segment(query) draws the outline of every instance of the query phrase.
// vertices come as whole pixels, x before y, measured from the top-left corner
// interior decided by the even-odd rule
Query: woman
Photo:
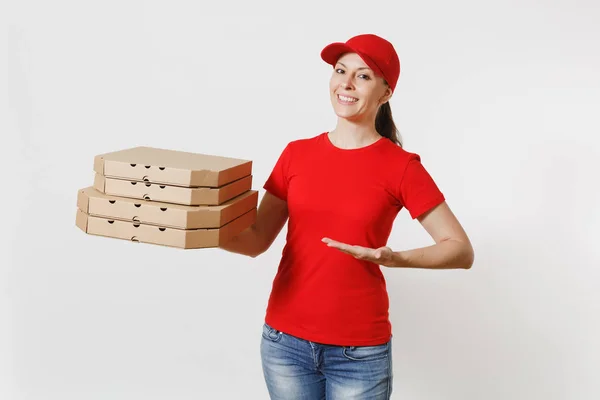
[[[388,294],[380,266],[395,268],[471,268],[474,255],[469,239],[446,203],[444,196],[421,163],[418,155],[404,150],[398,138],[389,103],[400,73],[400,64],[394,47],[386,40],[373,34],[357,35],[344,43],[333,43],[322,49],[321,58],[334,67],[329,89],[332,104],[338,119],[335,130],[290,142],[284,149],[264,186],[266,191],[259,206],[256,223],[221,248],[254,257],[266,252],[289,218],[286,242],[268,303],[261,345],[262,366],[271,399],[389,399],[392,391],[392,335],[388,312]],[[402,208],[406,208],[413,219],[417,219],[434,240],[436,245],[405,251],[395,251],[386,245],[394,219]]]

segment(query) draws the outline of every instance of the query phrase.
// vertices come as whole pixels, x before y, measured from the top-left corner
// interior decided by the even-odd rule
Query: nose
[[[347,89],[352,87],[352,80],[350,76],[348,74],[340,83],[340,88]]]

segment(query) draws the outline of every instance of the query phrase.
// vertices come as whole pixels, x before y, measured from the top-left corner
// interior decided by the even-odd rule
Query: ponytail
[[[378,133],[383,136],[389,139],[396,144],[402,148],[402,141],[398,130],[395,125],[392,115],[392,111],[390,106],[389,101],[380,106],[377,112],[375,120],[375,128]]]

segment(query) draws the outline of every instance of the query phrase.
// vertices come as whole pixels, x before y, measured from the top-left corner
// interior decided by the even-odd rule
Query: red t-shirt
[[[265,322],[283,332],[314,342],[344,346],[378,345],[387,342],[392,337],[388,311],[389,303],[385,280],[379,265],[355,258],[320,241],[324,236],[345,243],[375,248],[386,245],[395,217],[404,206],[413,219],[444,201],[444,196],[421,163],[419,155],[408,152],[388,139],[383,137],[373,144],[358,149],[340,149],[329,140],[328,131],[315,136],[291,141],[283,150],[263,188],[288,203],[289,216],[286,240],[267,306]]]

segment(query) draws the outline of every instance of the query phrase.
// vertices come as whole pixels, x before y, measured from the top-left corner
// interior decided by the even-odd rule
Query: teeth
[[[343,101],[348,102],[354,102],[358,101],[358,99],[354,99],[354,98],[347,97],[340,95],[337,96]]]

